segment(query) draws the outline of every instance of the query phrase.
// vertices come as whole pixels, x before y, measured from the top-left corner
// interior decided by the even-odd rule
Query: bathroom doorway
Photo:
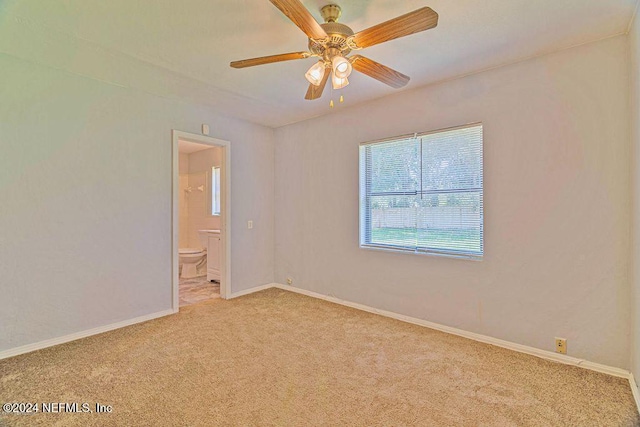
[[[173,176],[172,219],[172,306],[175,313],[181,307],[216,298],[228,298],[230,293],[230,227],[229,184],[230,146],[229,142],[203,135],[193,134],[174,130],[172,137],[172,172]]]

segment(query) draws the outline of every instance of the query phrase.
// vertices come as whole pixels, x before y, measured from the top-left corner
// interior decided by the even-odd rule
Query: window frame
[[[213,165],[208,173],[208,178],[210,189],[208,196],[209,201],[208,206],[208,216],[213,217],[218,217],[222,214],[220,213],[221,203],[221,181],[221,176],[222,172],[220,166]],[[214,207],[217,207],[217,213],[214,213]],[[216,177],[216,169],[218,173]]]
[[[424,255],[482,261],[485,255],[484,246],[484,165],[484,122],[474,122],[467,124],[417,133],[407,134],[371,141],[361,142],[358,147],[359,152],[358,156],[359,170],[358,174],[359,186],[359,207],[358,211],[359,231],[359,248],[368,250],[403,253],[408,254]],[[388,245],[373,243],[365,243],[371,241],[371,215],[366,215],[364,203],[367,198],[366,194],[371,195],[371,190],[366,190],[367,183],[366,175],[363,171],[363,164],[361,160],[360,150],[364,147],[404,140],[420,138],[434,134],[470,128],[481,126],[482,137],[481,146],[482,159],[481,163],[482,185],[479,190],[481,195],[480,228],[481,232],[480,245],[480,253],[472,253],[453,249],[449,250],[418,247],[414,248],[392,245]],[[469,189],[461,189],[457,191],[441,191],[439,192],[453,193],[473,192]],[[418,190],[415,195],[434,193],[439,191]],[[414,195],[414,192],[406,192],[406,195]]]

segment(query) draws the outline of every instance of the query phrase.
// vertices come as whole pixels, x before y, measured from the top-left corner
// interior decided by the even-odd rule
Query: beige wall
[[[204,247],[199,237],[198,230],[207,229],[220,229],[220,217],[210,215],[208,211],[210,189],[209,174],[212,167],[221,165],[221,149],[216,147],[191,153],[179,153],[179,171],[180,175],[179,188],[179,248],[195,248]],[[189,193],[185,191],[189,186],[193,190]],[[204,187],[204,191],[197,190],[200,186]]]
[[[189,187],[189,154],[185,153],[179,153],[179,191],[178,195],[179,207],[179,248],[185,248],[189,247],[188,230],[188,195],[185,190]]]
[[[213,148],[199,151],[189,154],[189,173],[195,173],[210,172],[212,166],[221,166],[222,149],[215,147]]]
[[[189,247],[195,248],[203,246],[199,237],[198,230],[207,229],[220,229],[220,216],[211,216],[209,212],[210,184],[210,173],[212,166],[221,166],[221,158],[222,150],[219,148],[213,148],[189,154],[189,184],[194,190],[188,197],[188,243]],[[201,192],[196,189],[204,185],[205,191]]]
[[[124,85],[95,80],[0,53],[0,285],[0,351],[59,337],[170,309],[172,302],[172,218],[172,154],[171,129],[200,133],[201,123],[208,123],[215,132],[212,136],[231,142],[231,288],[233,292],[273,282],[273,221],[274,137],[272,129],[219,115],[210,109],[196,104],[156,96]],[[254,219],[254,230],[246,230],[246,219]]]
[[[179,174],[188,174],[189,172],[189,154],[187,153],[179,153]]]
[[[337,107],[334,114],[276,129],[276,282],[284,283],[291,276],[296,287],[506,340],[552,351],[555,336],[568,338],[569,355],[621,368],[629,368],[630,301],[629,297],[630,167],[627,38],[621,36],[432,86],[404,92],[363,105]],[[358,243],[358,146],[360,142],[476,122],[484,123],[485,255],[482,262],[359,249]]]
[[[189,219],[189,214],[188,201],[189,196],[186,190],[189,186],[189,174],[180,174],[179,179],[179,192],[178,196],[179,206],[179,248],[189,248],[189,235],[188,231]]]
[[[631,79],[630,95],[631,99],[631,137],[633,153],[631,158],[632,166],[632,191],[633,208],[632,212],[633,242],[631,254],[632,268],[631,293],[633,301],[631,339],[632,346],[631,357],[631,369],[636,381],[640,381],[640,116],[640,26],[637,15],[629,32],[629,44]]]

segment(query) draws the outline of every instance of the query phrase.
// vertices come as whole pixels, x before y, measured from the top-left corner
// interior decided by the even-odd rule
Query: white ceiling
[[[111,61],[136,61],[172,76],[149,91],[161,91],[173,84],[172,94],[212,105],[221,112],[274,127],[337,111],[359,103],[397,92],[377,81],[355,72],[343,92],[346,103],[331,110],[328,105],[332,94],[329,86],[320,100],[308,101],[303,100],[308,84],[303,74],[314,61],[310,59],[273,64],[238,70],[229,67],[229,61],[306,49],[307,37],[267,0],[111,0],[107,1],[67,0],[0,0],[0,24],[4,17],[6,44],[2,44],[3,33],[0,27],[0,52],[61,66],[48,51],[25,48],[24,39],[39,31],[41,40],[57,40],[61,43],[85,44]],[[429,6],[440,14],[439,26],[434,29],[366,49],[360,53],[412,77],[406,90],[626,32],[636,5],[635,0],[343,0],[337,2],[343,9],[341,21],[357,31],[424,6]],[[320,23],[319,7],[331,2],[326,0],[302,0]],[[103,70],[80,69],[77,58],[70,64],[62,64],[78,73],[95,73],[95,78],[107,79],[99,75]],[[130,77],[127,85],[149,85],[141,78],[137,83]],[[16,35],[21,28],[23,33],[20,38]]]

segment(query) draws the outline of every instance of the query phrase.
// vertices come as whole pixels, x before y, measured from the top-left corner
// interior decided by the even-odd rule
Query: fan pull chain
[[[331,96],[330,105],[329,103],[330,108],[334,108],[333,93],[334,92],[333,85],[331,85]],[[332,73],[334,72],[332,71],[331,71]],[[330,78],[331,80],[331,75]]]
[[[333,99],[334,89],[332,84],[331,89],[331,99],[329,104],[330,108],[334,108],[335,104]],[[344,103],[344,96],[341,94],[339,98],[339,103]]]

